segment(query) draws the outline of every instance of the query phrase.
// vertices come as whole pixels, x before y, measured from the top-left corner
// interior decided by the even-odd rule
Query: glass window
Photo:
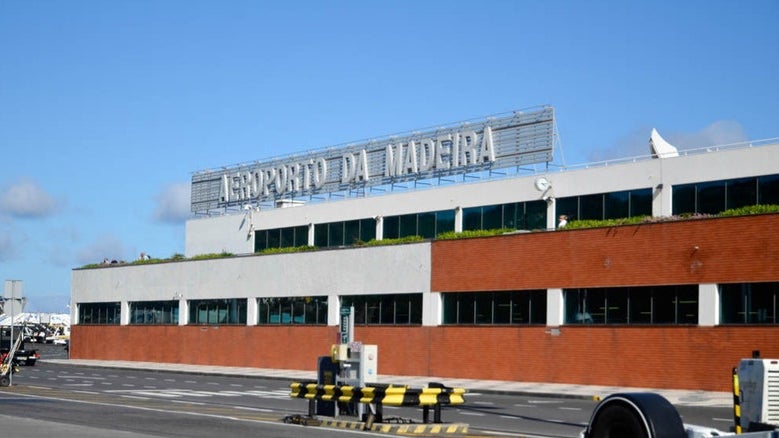
[[[399,216],[391,216],[389,217],[385,217],[383,221],[383,238],[388,239],[396,239],[400,237],[400,220]]]
[[[309,246],[308,237],[308,233],[309,227],[304,225],[305,226],[299,226],[294,228],[294,246],[298,247],[299,246]]]
[[[779,205],[779,175],[771,175],[767,176],[758,177],[758,200],[759,204],[768,205]]]
[[[130,302],[130,324],[178,324],[179,301],[171,300],[169,301],[154,301]]]
[[[493,324],[493,309],[492,305],[493,301],[493,293],[483,292],[474,294],[475,302],[475,324]]]
[[[418,233],[421,237],[428,238],[433,238],[437,235],[436,228],[436,212],[429,212],[427,213],[418,213]]]
[[[361,219],[360,222],[360,240],[363,242],[368,242],[376,238],[376,219]]]
[[[478,230],[482,229],[482,213],[481,215],[482,207],[473,207],[469,208],[463,208],[463,230]]]
[[[697,285],[681,285],[679,286],[658,286],[611,288],[573,289],[564,291],[565,309],[565,324],[698,324],[698,297]]]
[[[532,230],[537,229],[546,229],[547,211],[547,205],[545,201],[541,200],[537,201],[533,201],[524,203],[524,216],[521,223],[520,229]],[[521,210],[518,206],[517,214],[519,215]],[[569,216],[569,219],[576,216]]]
[[[483,207],[482,212],[482,229],[488,230],[491,229],[499,229],[503,227],[502,223],[503,215],[502,209],[503,210],[502,205],[492,205]]]
[[[695,285],[690,287],[678,287],[676,291],[677,293],[677,324],[698,324],[698,289]]]
[[[683,185],[674,186],[672,190],[672,204],[673,214],[677,215],[696,212],[696,191],[695,184],[685,184]]]
[[[328,224],[328,247],[336,247],[344,245],[344,222],[334,222]]]
[[[229,325],[246,324],[247,309],[246,305],[247,299],[206,299],[204,300],[191,300],[188,302],[190,311],[189,320],[189,324],[220,324]]]
[[[442,320],[444,324],[458,324],[462,325],[485,324],[493,325],[512,324],[544,324],[546,320],[546,290],[532,290],[530,291],[491,292],[450,292],[442,294],[443,308],[443,316]]]
[[[619,192],[606,193],[604,196],[604,219],[616,219],[630,217],[630,191],[623,191]]]
[[[579,197],[566,197],[564,198],[558,198],[556,201],[556,209],[557,215],[567,215],[569,220],[575,220],[584,219],[579,217]],[[542,228],[546,228],[545,221]]]
[[[314,243],[316,247],[324,248],[328,246],[327,243],[329,239],[328,236],[328,228],[329,228],[327,224],[315,224],[314,229]]]
[[[497,292],[492,295],[494,309],[493,316],[493,322],[496,324],[500,324],[521,323],[521,315],[518,314],[520,321],[513,321],[512,318],[515,313],[515,307],[518,307],[517,303],[512,303],[511,299],[512,295],[511,292]]]
[[[120,317],[121,309],[120,302],[104,302],[102,303],[81,303],[78,305],[79,319],[78,317],[79,324],[119,325],[121,321]]]
[[[652,216],[652,189],[646,188],[648,189],[638,189],[630,192],[630,217],[641,216]]]
[[[259,252],[263,250],[268,248],[267,243],[267,237],[268,233],[267,230],[261,230],[255,232],[255,252]]]
[[[547,309],[546,300],[546,291],[540,290],[536,291],[529,291],[522,293],[517,296],[520,300],[516,308],[518,311],[513,317],[512,322],[518,323],[545,324],[547,315],[546,314]],[[526,320],[521,317],[521,312],[525,302],[528,301],[529,314]]]
[[[436,211],[436,235],[446,232],[453,232],[454,230],[455,214],[454,210]]]
[[[606,305],[606,316],[605,320],[610,324],[628,324],[628,296],[629,290],[626,288],[616,288],[607,290]]]
[[[697,213],[716,214],[726,209],[726,181],[715,181],[697,184]]]
[[[281,243],[280,236],[280,229],[273,229],[271,230],[267,230],[267,248],[279,248]]]
[[[295,232],[294,228],[280,228],[280,235],[279,248],[293,247],[295,241],[294,237]]]
[[[422,323],[422,294],[418,293],[408,294],[366,295],[345,296],[341,297],[342,306],[354,306],[354,310],[355,324],[366,325],[418,325]]]
[[[344,223],[345,233],[344,245],[354,245],[360,242],[360,220],[351,220]]]
[[[719,286],[721,305],[721,324],[779,324],[777,317],[777,303],[779,299],[779,283],[771,282],[769,283],[752,283],[724,284]]]
[[[417,214],[401,215],[400,218],[400,237],[406,237],[413,236],[417,235]]]
[[[652,307],[653,297],[653,293],[645,293],[638,289],[631,289],[629,293],[629,308],[628,323],[635,324],[650,324],[654,322],[652,319],[653,315],[653,311]]]
[[[580,204],[579,219],[586,220],[603,220],[603,194],[597,194],[593,195],[580,196]],[[561,215],[565,213],[557,213]]]
[[[726,205],[726,209],[738,208],[757,204],[757,182],[755,178],[744,178],[740,179],[735,179],[727,181],[727,185],[726,190],[727,194]]]
[[[518,215],[517,210],[523,207],[522,203],[512,203],[503,205],[502,218],[502,227],[506,228],[517,229],[521,228],[518,224],[517,219]]]

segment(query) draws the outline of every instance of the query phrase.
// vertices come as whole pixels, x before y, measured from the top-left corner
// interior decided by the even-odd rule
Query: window
[[[717,214],[725,210],[759,204],[779,204],[779,175],[765,175],[767,176],[751,177],[708,182],[685,184],[673,186],[672,196],[673,200],[673,214],[697,213],[712,214]]]
[[[345,296],[341,298],[343,306],[354,306],[354,324],[369,325],[418,325],[422,323],[422,293],[417,293],[407,294]]]
[[[758,202],[765,205],[772,204],[779,205],[779,174],[775,175],[763,176],[758,177]]]
[[[189,324],[222,324],[226,325],[235,324],[246,324],[247,320],[247,299],[208,299],[204,300],[189,300]]]
[[[130,324],[178,324],[179,320],[179,302],[174,300],[168,301],[156,301],[130,302]]]
[[[442,294],[443,306],[443,324],[452,324],[469,325],[478,324],[482,325],[525,324],[544,324],[546,320],[546,290],[531,290],[529,291],[492,292],[450,292]]]
[[[564,291],[565,311],[565,324],[698,324],[698,290],[696,285],[681,285],[679,286],[659,286],[577,289],[568,289]]]
[[[541,229],[546,228],[546,201],[532,201],[526,202],[502,204],[467,208],[463,209],[463,230],[481,230],[506,228],[515,229]]]
[[[386,239],[400,238],[412,236],[420,236],[426,238],[434,238],[441,233],[454,230],[454,210],[444,210],[446,211],[427,212],[396,216],[388,216],[383,219],[383,237]]]
[[[79,324],[112,325],[119,325],[121,320],[120,315],[121,306],[119,302],[107,302],[105,303],[82,303],[78,305],[78,318]]]
[[[357,220],[344,221],[321,224],[314,225],[314,245],[321,248],[334,247],[350,246],[375,239],[376,223],[374,219],[361,219]]]
[[[266,230],[260,230],[255,232],[255,253],[270,248],[281,248],[303,246],[308,246],[308,226],[303,226],[279,228]]]
[[[258,320],[259,324],[304,324],[308,325],[327,324],[328,301],[326,296],[309,296],[307,297],[296,297],[262,298],[258,298]]]
[[[570,220],[597,220],[616,219],[639,216],[652,216],[652,190],[647,188],[624,191],[560,198],[556,199],[556,210],[558,215],[567,215]]]
[[[779,283],[773,282],[771,283],[752,283],[724,284],[719,286],[720,292],[721,324],[775,324],[779,323],[777,316],[777,304],[779,300]]]

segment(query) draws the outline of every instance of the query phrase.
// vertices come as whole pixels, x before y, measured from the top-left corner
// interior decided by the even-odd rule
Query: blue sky
[[[189,212],[189,181],[194,171],[298,152],[545,104],[555,107],[561,146],[555,161],[571,164],[646,153],[651,127],[681,148],[779,137],[779,1],[600,2],[546,1],[396,1],[271,2],[253,1],[0,1],[0,280],[22,280],[29,312],[67,312],[72,269],[107,258],[134,260],[142,250],[158,258],[184,252],[184,224]]]

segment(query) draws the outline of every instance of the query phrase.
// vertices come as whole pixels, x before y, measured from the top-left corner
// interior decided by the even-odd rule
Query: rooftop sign
[[[554,138],[554,112],[550,106],[530,111],[517,111],[508,115],[461,123],[422,132],[416,132],[334,148],[228,167],[219,170],[198,172],[193,175],[191,205],[193,212],[252,203],[338,192],[410,181],[414,181],[552,161]]]

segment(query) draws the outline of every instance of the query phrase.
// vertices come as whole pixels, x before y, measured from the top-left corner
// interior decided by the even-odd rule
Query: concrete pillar
[[[462,207],[458,206],[456,206],[454,212],[455,210],[454,225],[454,231],[458,233],[463,231],[463,211]]]
[[[719,289],[717,284],[699,284],[698,303],[698,325],[700,326],[709,327],[719,325],[720,321],[720,302]]]
[[[120,301],[120,325],[129,325],[130,321],[130,305],[129,301]]]
[[[563,289],[547,289],[547,312],[546,325],[550,327],[558,327],[564,325],[564,304]]]
[[[429,293],[423,293],[423,299],[422,306],[423,310],[422,321],[422,326],[439,326],[442,322],[442,294],[438,292],[431,292]]]
[[[247,323],[246,321],[247,326],[256,326],[258,322],[258,302],[256,297],[247,297]]]
[[[375,217],[376,223],[376,235],[375,239],[378,240],[383,240],[383,216],[377,216]]]
[[[178,325],[183,326],[188,324],[188,318],[189,314],[188,310],[189,308],[188,301],[182,296],[180,296],[178,302],[179,300],[179,320]]]

